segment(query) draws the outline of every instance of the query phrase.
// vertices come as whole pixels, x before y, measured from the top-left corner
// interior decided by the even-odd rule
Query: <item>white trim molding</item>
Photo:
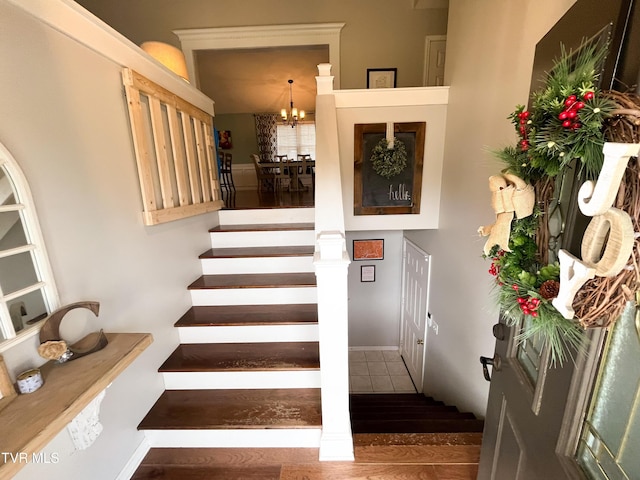
[[[198,86],[198,77],[195,62],[195,53],[200,50],[235,49],[314,45],[329,45],[329,61],[332,65],[336,84],[335,89],[339,88],[340,70],[340,33],[345,23],[320,23],[318,24],[304,24],[206,28],[173,30],[173,33],[177,35],[180,40],[183,52],[185,56],[190,79]]]
[[[133,475],[138,468],[149,451],[151,447],[149,442],[145,435],[142,440],[117,477],[116,480],[129,480]]]

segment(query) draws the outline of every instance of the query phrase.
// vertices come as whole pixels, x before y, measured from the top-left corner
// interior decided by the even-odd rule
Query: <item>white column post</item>
[[[319,232],[317,244],[319,248],[315,255],[314,262],[317,280],[321,383],[322,419],[323,426],[320,447],[320,461],[354,461],[354,456],[349,407],[348,346],[348,287],[347,280],[349,260],[344,234],[339,231]]]

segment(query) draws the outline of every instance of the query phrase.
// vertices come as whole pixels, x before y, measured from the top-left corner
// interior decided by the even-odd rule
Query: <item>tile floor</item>
[[[355,393],[415,393],[416,391],[403,361],[398,351],[392,350],[350,350],[349,355],[349,364],[350,392]]]

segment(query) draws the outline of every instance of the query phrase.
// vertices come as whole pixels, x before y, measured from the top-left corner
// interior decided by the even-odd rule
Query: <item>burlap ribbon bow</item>
[[[484,254],[488,256],[494,244],[506,251],[511,251],[508,247],[512,220],[514,216],[519,219],[525,218],[533,213],[535,194],[533,187],[520,178],[512,174],[493,175],[489,179],[489,186],[492,193],[492,206],[496,214],[496,222],[492,225],[479,227],[478,232],[483,236],[489,236],[484,247]]]

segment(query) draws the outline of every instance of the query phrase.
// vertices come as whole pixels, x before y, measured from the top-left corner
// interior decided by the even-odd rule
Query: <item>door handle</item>
[[[501,357],[496,353],[493,358],[486,357],[482,356],[480,358],[480,362],[483,367],[483,374],[486,381],[491,381],[491,377],[488,369],[488,365],[491,365],[495,371],[500,371],[501,367]]]
[[[492,332],[494,336],[497,340],[501,341],[505,340],[507,327],[502,323],[497,323],[492,327]]]

